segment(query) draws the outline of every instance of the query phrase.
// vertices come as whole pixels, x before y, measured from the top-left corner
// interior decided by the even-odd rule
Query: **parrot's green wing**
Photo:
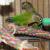
[[[26,25],[32,21],[32,14],[29,12],[25,12],[23,13],[22,13],[13,17],[12,18],[12,19],[15,24],[22,25]]]

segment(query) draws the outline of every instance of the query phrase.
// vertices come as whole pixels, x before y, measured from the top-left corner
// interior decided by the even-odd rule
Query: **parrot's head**
[[[35,9],[31,3],[29,2],[23,2],[22,5],[22,9],[27,11],[30,12],[36,11],[35,10]]]

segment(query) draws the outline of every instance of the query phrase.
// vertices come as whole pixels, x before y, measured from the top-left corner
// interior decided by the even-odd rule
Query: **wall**
[[[31,2],[38,13],[39,13],[44,17],[49,17],[50,15],[50,9],[49,11],[50,7],[49,5],[50,5],[49,1],[50,1],[50,0],[20,0],[16,0],[15,4],[16,2],[16,12],[21,12],[22,11],[21,6],[21,2],[25,2],[26,1]]]

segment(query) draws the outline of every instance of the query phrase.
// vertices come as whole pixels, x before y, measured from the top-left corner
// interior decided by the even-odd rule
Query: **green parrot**
[[[26,10],[24,11],[26,12],[21,12],[21,13],[14,16],[7,19],[6,21],[15,23],[16,24],[21,26],[25,26],[32,22],[32,17],[33,13],[32,12],[31,13],[32,9],[30,6],[32,6],[28,4],[30,3],[24,3],[26,2],[22,3],[22,9]],[[30,8],[30,12],[29,10]],[[25,9],[25,7],[26,7],[26,8]],[[28,8],[29,8],[29,9],[28,10]],[[33,10],[34,10],[35,9],[33,9]]]
[[[30,26],[30,25],[33,25],[34,23],[36,23],[36,25],[40,23],[40,20],[41,18],[37,17],[37,16],[41,16],[35,10],[35,8],[32,5],[31,3],[28,2],[24,2],[22,3],[22,9],[26,11],[22,13],[22,12],[21,13],[7,19],[7,21],[15,23],[16,24],[21,26],[27,26],[28,25]],[[32,23],[32,22],[34,22]],[[36,26],[34,25],[36,27]],[[34,15],[35,15],[35,16]],[[34,18],[33,18],[34,17]]]

